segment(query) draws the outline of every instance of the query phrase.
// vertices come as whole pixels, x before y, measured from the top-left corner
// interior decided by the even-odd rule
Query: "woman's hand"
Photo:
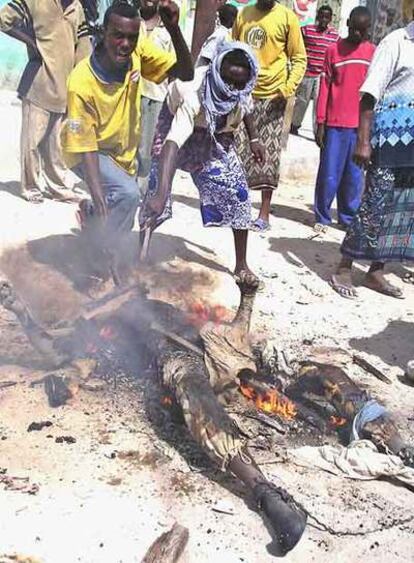
[[[265,147],[257,140],[253,140],[255,141],[250,141],[250,148],[253,155],[254,160],[258,163],[260,164],[264,164],[266,159],[266,152]]]
[[[326,131],[325,128],[325,124],[321,123],[319,125],[318,123],[315,139],[317,146],[322,149],[324,148],[325,135]]]
[[[372,149],[370,142],[364,142],[358,141],[356,147],[353,157],[353,160],[357,166],[364,169],[368,167],[371,161]]]

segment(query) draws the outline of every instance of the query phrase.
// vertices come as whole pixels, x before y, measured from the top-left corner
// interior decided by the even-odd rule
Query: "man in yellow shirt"
[[[193,68],[190,54],[178,25],[179,9],[171,0],[160,0],[159,13],[166,29],[170,33],[176,56],[157,47],[145,37],[139,37],[140,20],[137,8],[124,2],[114,2],[107,10],[104,19],[104,35],[102,43],[97,46],[90,58],[83,60],[71,73],[68,83],[68,118],[62,134],[62,144],[66,161],[73,171],[86,181],[93,202],[82,202],[79,213],[82,226],[92,226],[88,230],[98,236],[100,248],[110,253],[112,263],[120,257],[119,245],[133,227],[139,199],[136,177],[136,159],[140,128],[141,77],[159,84],[169,76],[177,77],[184,81],[193,79]]]
[[[306,53],[298,19],[294,12],[273,0],[257,0],[256,5],[246,7],[240,12],[233,29],[233,37],[248,44],[256,54],[260,68],[258,79],[253,94],[255,106],[253,115],[256,129],[259,133],[259,140],[265,145],[267,157],[265,164],[259,163],[252,159],[249,144],[256,140],[249,140],[242,129],[239,135],[239,152],[246,169],[249,188],[262,190],[262,203],[258,219],[253,223],[252,229],[263,232],[270,228],[269,219],[272,191],[278,187],[281,146],[281,137],[286,100],[294,94],[304,75],[306,68]]]

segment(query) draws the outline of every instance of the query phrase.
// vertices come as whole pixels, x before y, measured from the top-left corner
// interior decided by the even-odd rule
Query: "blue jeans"
[[[363,186],[363,172],[352,160],[357,138],[357,129],[338,127],[326,127],[324,147],[321,151],[320,162],[316,184],[314,208],[316,222],[326,225],[332,223],[331,208],[334,198],[337,197],[338,222],[346,227],[350,224],[360,205]]]
[[[106,201],[108,208],[108,218],[105,224],[105,230],[103,244],[109,248],[131,231],[133,228],[137,211],[139,204],[139,195],[138,188],[135,176],[130,175],[118,165],[108,156],[98,152],[100,178]],[[85,180],[85,176],[82,164],[74,166],[73,170],[81,179]]]

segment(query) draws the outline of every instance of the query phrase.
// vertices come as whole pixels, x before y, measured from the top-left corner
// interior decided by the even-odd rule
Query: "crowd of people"
[[[353,259],[369,260],[372,264],[365,278],[365,286],[392,297],[402,297],[402,292],[384,278],[385,262],[414,260],[414,30],[412,0],[406,0],[407,27],[394,30],[376,47],[370,40],[371,14],[365,6],[355,7],[349,15],[347,37],[341,38],[332,24],[332,7],[323,4],[318,10],[315,24],[302,27],[294,12],[274,0],[257,0],[256,4],[241,9],[217,0],[217,24],[213,34],[208,37],[194,62],[179,26],[179,10],[172,0],[113,1],[103,17],[103,33],[93,34],[91,21],[97,19],[96,2],[73,0],[13,0],[0,10],[0,30],[27,45],[28,61],[17,90],[22,102],[21,166],[21,194],[28,202],[41,203],[45,196],[70,201],[81,198],[81,180],[90,194],[79,202],[78,219],[89,240],[115,265],[122,253],[122,246],[135,225],[138,209],[142,239],[147,245],[152,232],[172,214],[171,195],[176,168],[189,172],[199,192],[203,226],[231,227],[235,244],[235,275],[250,271],[247,260],[248,231],[269,231],[272,194],[278,188],[283,129],[286,125],[286,105],[296,95],[290,133],[299,135],[308,105],[313,102],[313,130],[320,154],[314,201],[314,230],[322,237],[332,223],[332,204],[336,197],[338,226],[347,231],[341,248],[342,258],[329,283],[343,298],[357,297],[351,275]],[[262,201],[258,217],[251,217],[250,190],[260,190]]]

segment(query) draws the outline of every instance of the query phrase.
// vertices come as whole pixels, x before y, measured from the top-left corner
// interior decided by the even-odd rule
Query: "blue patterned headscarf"
[[[238,104],[242,108],[248,106],[251,93],[255,85],[258,73],[258,64],[255,56],[250,48],[246,44],[236,41],[234,42],[226,42],[220,43],[207,71],[203,84],[202,91],[202,104],[206,114],[207,123],[211,133],[213,136],[216,126],[216,121],[219,116],[223,116],[229,114]],[[220,73],[222,64],[224,57],[235,50],[243,51],[250,65],[250,76],[248,82],[243,90],[232,89],[222,78]]]

